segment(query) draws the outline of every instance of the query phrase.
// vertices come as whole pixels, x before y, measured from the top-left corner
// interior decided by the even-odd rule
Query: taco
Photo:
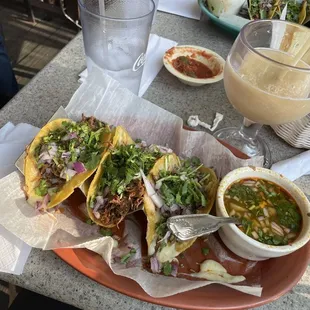
[[[163,205],[154,204],[154,198],[151,199],[148,195],[145,195],[144,204],[144,210],[146,214],[148,223],[146,240],[148,245],[148,254],[151,258],[151,268],[153,272],[160,272],[159,266],[163,263],[170,262],[194,243],[196,239],[185,241],[178,241],[170,232],[166,224],[168,218],[177,215],[186,214],[209,213],[214,203],[215,198],[218,185],[218,180],[213,170],[202,165],[198,158],[181,160],[174,154],[165,155],[156,162],[149,175],[148,179],[156,190]]]
[[[310,14],[310,0],[248,0],[248,13],[251,20],[260,19],[280,19],[283,10],[287,6],[286,20],[297,23],[302,24],[306,24],[309,20]]]
[[[108,126],[104,123],[92,117],[86,117],[83,115],[81,121],[75,122],[69,119],[57,119],[50,122],[41,129],[30,145],[26,150],[24,170],[25,180],[25,191],[28,202],[39,210],[55,207],[71,195],[76,188],[83,184],[85,180],[91,176],[97,168],[105,150],[111,139],[112,134]]]
[[[144,173],[148,174],[154,164],[162,154],[158,148],[148,147],[143,143],[135,143],[126,131],[126,130],[119,126],[116,129],[111,148],[104,155],[101,163],[89,188],[87,199],[87,208],[89,216],[95,224],[108,228],[116,226],[124,219],[127,214],[141,209],[143,206],[143,201],[145,189],[139,169],[143,169]]]

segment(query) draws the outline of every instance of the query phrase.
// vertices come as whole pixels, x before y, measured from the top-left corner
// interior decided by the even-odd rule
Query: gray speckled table
[[[96,283],[78,272],[62,261],[52,252],[33,249],[21,276],[16,276],[0,273],[0,278],[17,285],[75,306],[82,309],[121,309],[125,310],[134,309],[165,309],[120,294]],[[78,35],[16,96],[0,112],[0,128],[8,121],[15,123],[26,122],[39,127],[43,125],[61,105],[66,106],[78,86],[78,75],[85,67],[81,35]],[[192,88],[183,85],[163,68],[146,93],[145,98],[186,120],[190,114],[199,114],[200,118],[208,122],[212,121],[215,112],[223,113],[225,117],[220,127],[241,125],[242,118],[227,101],[222,82],[200,88]],[[168,14],[158,13],[156,24],[152,32],[176,41],[180,44],[190,44],[203,46],[214,50],[225,58],[233,42],[233,38],[206,21],[200,22]],[[310,266],[299,283],[290,293],[271,304],[258,308],[262,310],[277,309],[310,309]],[[263,128],[262,135],[269,141],[274,162],[297,154],[302,151],[289,146],[277,137],[270,128]],[[310,178],[304,178],[298,181],[306,192],[310,193]]]

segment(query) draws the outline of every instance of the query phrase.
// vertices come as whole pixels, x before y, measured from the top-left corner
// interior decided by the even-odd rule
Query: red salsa
[[[214,75],[211,69],[201,62],[186,56],[180,56],[172,60],[172,65],[176,70],[185,75],[191,77],[204,79],[213,77]]]

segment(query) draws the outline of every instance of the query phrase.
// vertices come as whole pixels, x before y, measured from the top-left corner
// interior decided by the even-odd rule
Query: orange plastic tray
[[[245,309],[257,307],[275,300],[289,291],[292,287],[296,285],[304,273],[308,265],[310,258],[310,241],[306,246],[295,252],[290,255],[261,262],[262,266],[261,284],[263,288],[263,292],[261,297],[256,297],[242,293],[221,285],[211,285],[165,298],[154,298],[146,294],[140,286],[135,282],[128,278],[116,275],[110,269],[101,256],[86,249],[57,249],[53,251],[63,260],[74,268],[90,278],[105,286],[121,293],[144,301],[169,307],[196,310],[220,310]],[[241,158],[247,158],[247,156],[236,149],[222,142],[228,148],[237,156]]]

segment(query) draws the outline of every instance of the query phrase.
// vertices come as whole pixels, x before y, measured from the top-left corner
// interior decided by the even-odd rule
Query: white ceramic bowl
[[[223,79],[223,73],[225,61],[222,57],[213,51],[199,46],[183,45],[185,46],[177,46],[170,49],[165,53],[163,58],[163,62],[165,66],[170,73],[174,75],[183,83],[192,86],[201,86],[203,85],[217,82]],[[173,60],[181,56],[186,56],[201,62],[207,66],[214,74],[214,76],[206,79],[190,77],[183,74],[174,68],[172,64]]]
[[[310,204],[307,198],[301,190],[292,182],[283,176],[273,171],[267,169],[255,167],[246,167],[236,169],[225,176],[220,183],[217,194],[216,211],[217,216],[229,217],[224,204],[224,194],[229,186],[236,181],[246,178],[261,178],[277,184],[287,191],[295,200],[300,208],[302,217],[302,230],[298,237],[291,245],[283,246],[275,246],[264,244],[246,235],[234,224],[225,225],[219,230],[219,234],[222,240],[230,250],[239,256],[251,260],[265,260],[269,258],[284,256],[297,250],[306,244],[310,239]]]

